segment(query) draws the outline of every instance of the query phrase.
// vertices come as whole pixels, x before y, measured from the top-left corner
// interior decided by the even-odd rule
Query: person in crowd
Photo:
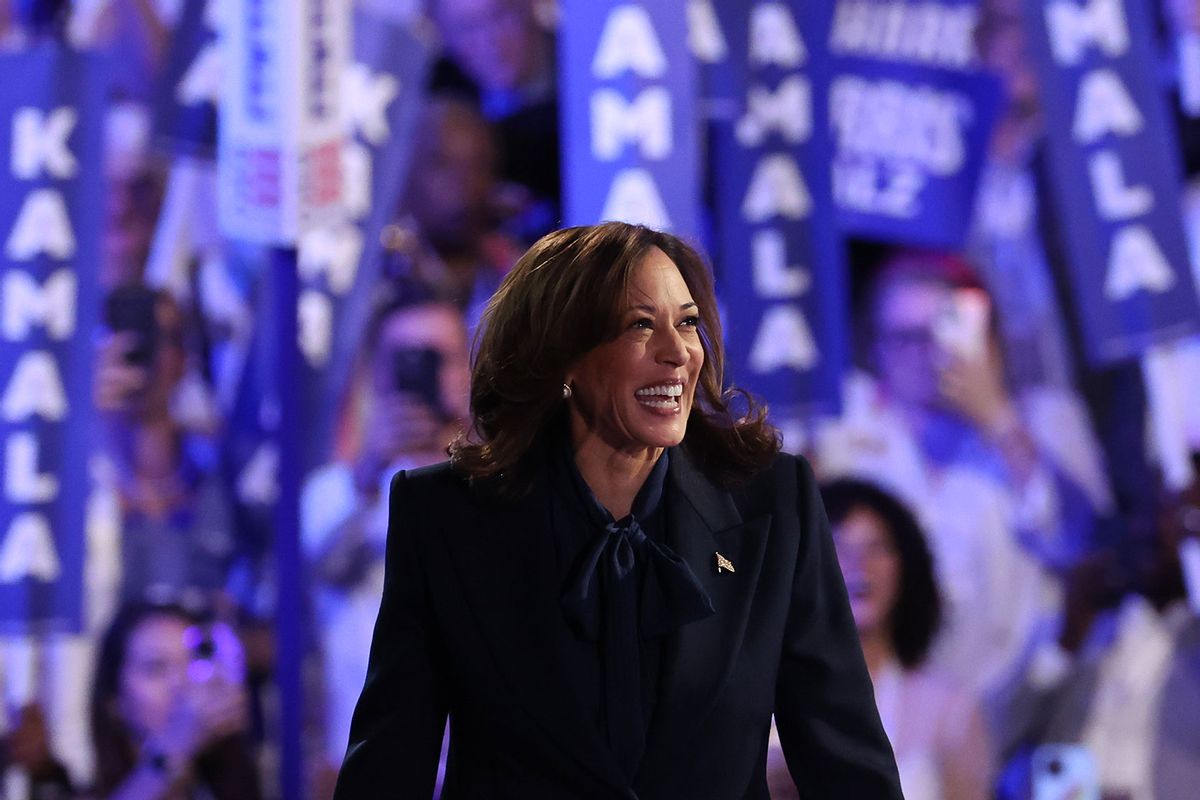
[[[1104,798],[1179,800],[1195,797],[1200,778],[1200,620],[1200,559],[1194,554],[1190,586],[1182,563],[1189,548],[1200,552],[1200,481],[1199,477],[1184,492],[1157,491],[1155,513],[1131,524],[1132,539],[1119,550],[1100,551],[1079,562],[1069,577],[1064,614],[1029,651],[1017,678],[996,703],[1003,753],[1013,756],[1003,780],[1004,798],[1038,797],[1039,783],[1056,781],[1053,758],[1039,758],[1038,745],[1046,745],[1057,755],[1060,768],[1076,770],[1082,786],[1094,780]],[[1192,457],[1200,476],[1200,457]]]
[[[122,598],[133,600],[159,594],[168,596],[188,587],[213,594],[224,588],[228,567],[236,555],[228,490],[215,470],[202,464],[189,431],[179,422],[186,399],[180,392],[186,361],[184,317],[176,303],[164,292],[154,292],[138,284],[127,284],[114,289],[106,299],[105,313],[110,331],[99,348],[94,387],[94,405],[105,414],[108,454],[115,463],[121,511]]]
[[[991,774],[989,737],[979,701],[972,693],[927,666],[926,659],[941,621],[942,606],[931,557],[923,532],[912,513],[896,498],[872,484],[846,478],[824,487],[822,494],[833,531],[834,540],[883,724],[895,751],[904,794],[908,800],[985,800],[991,797]],[[783,769],[781,753],[774,741],[768,764],[773,800],[797,796]]]
[[[879,719],[815,481],[805,461],[779,453],[779,438],[760,405],[731,409],[734,392],[724,383],[721,327],[710,274],[698,254],[675,236],[612,221],[550,233],[521,258],[487,308],[471,378],[471,427],[451,446],[452,461],[392,479],[384,588],[365,687],[357,706],[335,798],[429,797],[434,788],[438,746],[450,714],[445,796],[765,798],[765,756],[772,712],[794,776],[803,788],[831,797],[901,798],[894,759]]]
[[[1089,534],[1090,515],[1084,495],[1056,469],[1047,449],[1033,435],[1019,402],[1009,391],[986,295],[959,261],[928,253],[908,253],[887,262],[873,280],[867,299],[867,353],[873,375],[855,374],[847,383],[843,416],[819,428],[816,438],[817,471],[826,477],[859,476],[890,489],[917,512],[930,536],[947,605],[946,624],[933,654],[933,663],[981,694],[998,685],[1015,662],[1038,618],[1057,604],[1056,583],[1050,578],[1080,552]],[[1068,438],[1074,432],[1063,428],[1056,434]]]
[[[0,736],[0,788],[4,785],[9,770],[20,770],[28,780],[30,800],[66,800],[74,795],[71,779],[66,769],[55,757],[51,748],[49,727],[42,706],[34,701],[16,710],[13,728]]]
[[[430,86],[435,92],[450,90],[475,98],[485,117],[497,127],[500,144],[500,176],[504,183],[503,201],[512,221],[509,229],[527,244],[556,225],[560,215],[560,148],[554,41],[539,17],[539,0],[435,0],[431,10],[446,47],[446,56],[435,65]]]
[[[467,416],[468,346],[462,313],[454,306],[409,289],[384,298],[367,328],[365,359],[367,388],[361,417],[366,420],[353,462],[337,461],[317,470],[307,481],[302,500],[302,530],[312,575],[318,587],[318,623],[324,671],[327,757],[334,770],[345,755],[354,705],[367,674],[368,644],[382,593],[387,515],[386,489],[392,475],[399,469],[412,469],[444,459],[446,447]]]
[[[432,292],[437,298],[456,304],[466,312],[473,328],[484,306],[520,253],[515,243],[496,228],[495,189],[495,149],[489,125],[470,104],[448,97],[435,97],[428,102],[418,123],[406,186],[401,200],[401,222],[388,228],[388,242],[395,256],[391,269],[395,278],[418,283]]]
[[[94,796],[108,800],[162,800],[182,798],[213,798],[217,800],[257,800],[261,795],[249,736],[243,657],[236,635],[222,623],[206,623],[180,605],[132,603],[121,608],[103,640],[94,677],[91,711],[92,740],[97,754],[97,777]]]

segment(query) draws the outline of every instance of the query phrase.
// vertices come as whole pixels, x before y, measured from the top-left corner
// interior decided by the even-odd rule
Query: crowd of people
[[[1147,433],[1150,421],[1143,370],[1137,362],[1097,370],[1082,359],[1057,236],[1048,218],[1037,84],[1028,62],[1018,0],[985,0],[977,36],[982,62],[1002,77],[1010,99],[989,151],[969,246],[961,253],[851,245],[856,351],[839,417],[803,420],[804,450],[819,479],[880,714],[895,751],[906,796],[914,800],[1034,797],[1038,787],[1096,784],[1110,798],[1173,800],[1193,796],[1200,768],[1200,586],[1187,583],[1186,554],[1200,542],[1200,478],[1185,489],[1164,480]],[[93,400],[101,422],[93,448],[84,633],[37,648],[24,640],[0,640],[0,682],[11,679],[22,659],[39,661],[46,689],[0,703],[0,773],[23,776],[36,798],[255,798],[275,794],[278,690],[274,683],[267,535],[220,454],[237,393],[228,388],[229,349],[250,348],[245,319],[215,301],[240,283],[206,253],[183,281],[149,264],[161,230],[172,160],[153,149],[149,107],[183,3],[157,0],[76,3],[51,22],[80,44],[126,50],[110,116],[102,279],[108,320],[141,318],[139,325],[110,325],[96,343]],[[306,659],[308,782],[313,800],[331,795],[361,687],[382,587],[388,480],[395,471],[439,462],[466,418],[470,345],[484,305],[525,247],[560,223],[554,4],[535,0],[429,0],[429,4],[361,2],[362,9],[415,25],[423,11],[442,43],[414,134],[409,170],[387,227],[388,256],[338,414],[329,460],[306,477],[300,512],[311,649]],[[21,3],[0,0],[0,51],[21,50],[36,35]],[[1159,9],[1165,38],[1200,34],[1200,3],[1165,0]],[[766,757],[772,798],[797,797],[777,746]],[[1200,223],[1188,231],[1200,251]]]

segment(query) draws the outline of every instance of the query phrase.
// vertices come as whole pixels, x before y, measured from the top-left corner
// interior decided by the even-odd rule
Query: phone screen
[[[977,289],[955,289],[934,322],[932,334],[939,347],[946,352],[966,360],[978,360],[983,358],[986,352],[990,312],[990,300],[984,291]]]

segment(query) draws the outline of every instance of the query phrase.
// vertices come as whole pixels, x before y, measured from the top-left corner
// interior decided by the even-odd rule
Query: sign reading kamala
[[[730,47],[728,68],[740,82],[739,114],[730,122],[715,125],[714,145],[721,294],[728,316],[726,339],[738,384],[769,400],[773,414],[789,417],[815,410],[837,412],[844,326],[844,282],[841,246],[833,227],[829,187],[827,127],[823,123],[823,70],[828,67],[808,45],[828,30],[828,5],[801,0],[744,3],[740,0],[722,0],[717,10]]]
[[[827,43],[835,61],[829,100],[834,143],[833,186],[840,228],[846,232],[899,243],[950,249],[962,247],[971,219],[978,180],[989,139],[1000,110],[1001,88],[996,78],[980,70],[974,42],[979,0],[837,0]]]
[[[1025,0],[1031,48],[1043,92],[1052,181],[1078,312],[1089,360],[1099,364],[1130,358],[1154,343],[1194,332],[1200,319],[1182,226],[1178,145],[1170,127],[1156,73],[1157,58],[1146,4],[1121,0]]]
[[[85,521],[93,343],[99,308],[97,283],[103,201],[102,146],[104,87],[102,62],[46,42],[21,55],[0,55],[0,152],[5,155],[0,180],[0,437],[3,445],[0,512],[0,634],[80,630],[82,621],[82,577],[85,546]]]
[[[568,224],[591,224],[603,220],[622,220],[693,237],[699,232],[698,215],[700,158],[697,147],[696,66],[688,48],[686,15],[669,3],[608,0],[566,0],[563,4],[561,40],[565,218]]]
[[[342,72],[349,46],[347,1],[343,0],[242,0],[224,22],[223,86],[218,143],[221,228],[229,237],[266,244],[293,245],[302,233],[337,211],[341,201],[342,185],[341,166],[342,122],[339,109]]]

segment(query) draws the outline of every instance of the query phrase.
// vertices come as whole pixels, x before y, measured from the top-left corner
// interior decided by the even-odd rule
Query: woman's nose
[[[666,330],[660,343],[657,355],[658,361],[675,366],[682,366],[687,363],[690,354],[680,333],[673,327]]]

